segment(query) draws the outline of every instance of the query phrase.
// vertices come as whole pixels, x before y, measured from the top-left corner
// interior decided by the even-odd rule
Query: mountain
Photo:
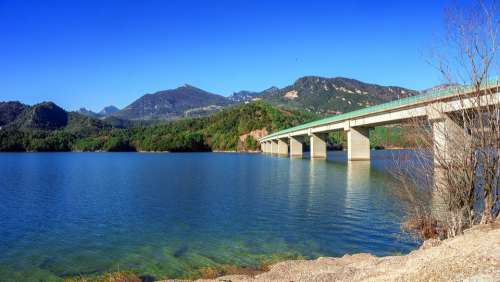
[[[52,102],[42,102],[26,109],[11,123],[9,124],[22,129],[30,129],[53,130],[58,129],[64,127],[68,124],[69,117],[67,112],[63,109]]]
[[[98,113],[101,117],[107,117],[119,111],[120,111],[120,109],[112,105],[105,107]]]
[[[322,115],[339,114],[405,97],[418,94],[419,92],[395,86],[383,86],[367,83],[352,79],[340,77],[332,78],[327,78],[315,76],[307,76],[297,79],[294,84],[280,89],[274,88],[264,91],[261,95],[262,99],[276,105],[302,109]]]
[[[98,130],[106,128],[111,128],[111,124],[82,114],[78,112],[68,112],[54,103],[52,102],[44,102],[31,106],[25,105],[18,102],[0,102],[0,117],[7,115],[8,113],[12,111],[5,107],[6,104],[15,105],[18,107],[22,107],[23,109],[15,118],[4,124],[3,128],[7,130],[13,130],[30,131],[34,130],[47,131],[51,131],[63,129],[69,131],[94,130]]]
[[[138,120],[142,119],[146,120],[155,119],[165,120],[174,119],[182,117],[191,117],[202,116],[217,111],[231,103],[227,98],[216,94],[210,93],[195,87],[187,85],[171,90],[160,91],[152,94],[146,94],[123,109],[111,115],[119,118],[133,120]]]
[[[153,121],[170,120],[185,117],[200,117],[207,116],[230,105],[257,100],[264,100],[276,106],[305,110],[320,115],[326,115],[339,114],[409,96],[419,94],[416,91],[395,86],[381,86],[343,77],[327,78],[316,76],[305,76],[295,81],[292,85],[282,88],[272,87],[260,92],[250,91],[238,91],[227,97],[211,93],[189,85],[185,85],[176,89],[161,91],[151,94],[146,94],[123,109],[107,115],[115,117],[121,120],[140,120]],[[113,109],[105,113],[112,112],[117,109]]]
[[[0,102],[0,117],[5,121],[4,117],[8,115],[10,121],[2,126],[0,126],[0,151],[68,151],[72,149],[73,143],[82,138],[108,132],[112,129],[111,125],[101,120],[89,117],[76,112],[68,112],[52,102],[44,102],[31,106],[25,105],[18,102]],[[13,119],[13,112],[17,113]]]
[[[11,102],[0,102],[0,127],[12,122],[13,121],[26,109],[30,107],[17,101],[13,101]]]
[[[319,115],[328,115],[339,114],[409,96],[418,94],[417,91],[395,86],[381,86],[343,77],[327,78],[316,76],[306,76],[296,80],[293,84],[283,88],[271,87],[261,92],[247,91],[238,91],[227,97],[205,91],[190,85],[185,85],[175,89],[161,91],[151,94],[146,94],[121,110],[113,106],[106,107],[98,113],[82,108],[77,113],[93,118],[106,119],[112,124],[118,127],[129,127],[138,124],[146,124],[188,117],[204,117],[219,111],[231,105],[258,100],[263,100],[276,106],[304,110]],[[0,107],[7,107],[12,109],[4,116],[0,116],[0,126],[10,121],[25,109],[18,101],[17,104],[0,104]]]

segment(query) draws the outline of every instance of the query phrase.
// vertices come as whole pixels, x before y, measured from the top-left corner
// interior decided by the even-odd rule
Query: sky
[[[300,76],[313,75],[329,77],[343,76],[381,85],[394,85],[420,90],[442,83],[440,75],[428,62],[427,54],[444,24],[445,0],[399,1],[335,1],[305,0],[301,1],[239,0],[144,0],[140,1],[112,0],[22,0],[0,0],[0,101],[15,100],[30,104],[46,101],[53,101],[67,110],[75,110],[82,107],[97,111],[108,105],[124,107],[145,94],[190,84],[210,92],[227,96],[239,90],[261,91],[272,86],[283,87],[291,84]]]

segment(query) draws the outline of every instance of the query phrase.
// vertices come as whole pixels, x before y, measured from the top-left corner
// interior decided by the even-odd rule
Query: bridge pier
[[[446,116],[446,118],[432,121],[433,137],[434,164],[438,166],[453,161],[453,155],[463,153],[465,152],[465,145],[470,137],[464,130],[464,129],[450,118]]]
[[[326,139],[323,134],[319,134],[309,133],[310,139],[310,155],[311,159],[323,159],[327,157],[327,150]]]
[[[285,140],[281,139],[278,139],[277,142],[277,154],[280,155],[284,156],[288,156],[288,144]]]
[[[267,154],[268,153],[270,153],[270,148],[269,144],[270,146],[269,142],[263,142],[262,144],[261,142],[261,147],[263,152]]]
[[[471,143],[471,138],[466,129],[460,125],[461,121],[454,120],[453,115],[448,115],[442,110],[443,106],[440,104],[429,106],[427,117],[432,125],[433,149],[433,161],[434,165],[433,174],[434,188],[432,198],[432,210],[434,217],[446,220],[447,209],[446,200],[451,192],[448,186],[450,185],[449,174],[452,168],[461,166],[465,156],[472,153],[473,147]]]
[[[464,127],[463,123],[460,116],[455,116],[444,113],[442,104],[429,106],[427,113],[427,117],[429,121],[431,121],[432,126],[434,163],[435,166],[440,166],[447,165],[455,161],[463,160],[463,154],[469,154],[473,147],[469,144],[471,141],[470,135]]]
[[[302,157],[303,155],[303,146],[302,142],[301,142],[294,137],[289,137],[290,149],[290,156],[293,157]]]
[[[278,144],[277,140],[271,140],[270,143],[270,149],[271,147],[270,153],[273,154],[278,154]]]
[[[349,127],[345,130],[347,131],[348,153],[348,161],[366,160],[370,160],[370,148],[369,131],[369,127]]]

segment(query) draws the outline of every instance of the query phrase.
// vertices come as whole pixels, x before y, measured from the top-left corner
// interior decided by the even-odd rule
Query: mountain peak
[[[185,83],[187,84],[184,84],[176,89],[180,89],[185,88],[188,89],[200,89],[192,85]]]
[[[112,105],[111,105],[103,108],[99,113],[99,115],[106,116],[108,116],[114,113],[119,111],[119,108],[116,107]]]
[[[312,76],[304,76],[297,79],[294,83],[295,84],[312,83],[317,83],[321,81],[322,80],[327,80],[327,78],[318,76],[314,76],[310,75]]]
[[[273,86],[269,88],[264,90],[263,93],[271,93],[279,91],[279,88],[275,86]]]

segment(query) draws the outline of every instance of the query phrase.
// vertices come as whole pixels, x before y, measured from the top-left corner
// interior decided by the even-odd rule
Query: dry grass
[[[438,226],[438,223],[436,219],[430,216],[421,216],[419,217],[415,216],[410,216],[402,225],[402,229],[406,232],[417,235],[417,237],[423,240],[434,239],[438,239],[442,236],[442,232]]]

